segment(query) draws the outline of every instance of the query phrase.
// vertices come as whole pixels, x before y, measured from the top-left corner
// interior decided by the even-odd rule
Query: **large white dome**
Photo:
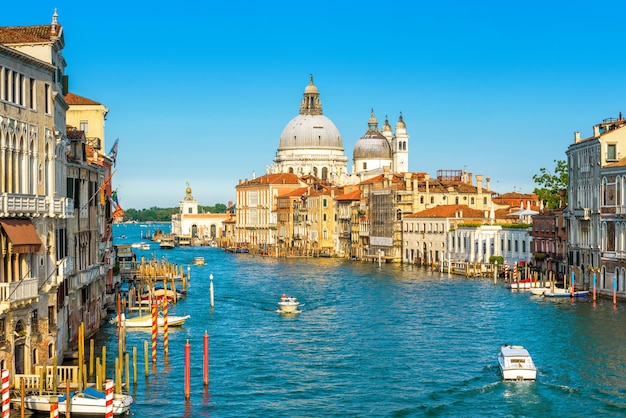
[[[279,151],[292,149],[330,149],[343,151],[343,145],[341,136],[338,130],[332,121],[323,115],[300,114],[291,120],[286,126],[281,134],[278,149]]]

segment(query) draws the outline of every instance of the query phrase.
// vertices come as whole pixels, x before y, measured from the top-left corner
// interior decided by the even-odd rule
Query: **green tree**
[[[540,187],[534,188],[534,193],[538,196],[539,200],[543,201],[547,208],[552,209],[558,208],[561,200],[560,191],[565,189],[565,197],[567,200],[568,174],[568,167],[565,160],[554,160],[556,165],[553,173],[545,168],[541,168],[539,174],[535,174],[533,177],[534,182]]]

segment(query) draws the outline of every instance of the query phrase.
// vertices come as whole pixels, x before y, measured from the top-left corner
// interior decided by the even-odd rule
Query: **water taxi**
[[[502,346],[498,355],[498,360],[502,375],[504,381],[521,381],[528,380],[532,381],[536,380],[536,375],[537,371],[534,363],[528,351],[522,346],[506,345]]]
[[[278,304],[280,312],[287,313],[298,313],[298,308],[300,304],[297,299],[298,298],[293,297],[289,297],[283,294]]]

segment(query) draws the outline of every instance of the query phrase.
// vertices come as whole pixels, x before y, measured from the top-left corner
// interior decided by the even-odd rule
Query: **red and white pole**
[[[2,392],[2,418],[8,418],[10,414],[10,400],[9,391],[10,387],[9,376],[9,369],[2,369],[1,374],[1,378],[2,384],[1,382]]]
[[[157,315],[158,307],[157,303],[153,303],[152,306],[152,362],[156,364],[157,358],[156,350],[157,346],[157,339],[158,323],[158,319]]]
[[[109,379],[105,381],[105,418],[113,418],[113,400],[114,396],[113,393],[114,387],[113,380]]]
[[[58,407],[58,397],[56,396],[51,396],[50,401],[50,418],[58,418],[59,414]]]
[[[164,325],[163,323],[164,331],[164,335],[163,333],[164,341],[163,339],[164,348],[164,352],[167,356],[169,350],[168,337],[168,301],[166,296],[164,299],[163,313]]]

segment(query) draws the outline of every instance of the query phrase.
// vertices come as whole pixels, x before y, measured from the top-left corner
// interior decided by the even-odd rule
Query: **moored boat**
[[[527,349],[522,346],[506,345],[502,346],[498,355],[498,360],[502,375],[504,381],[510,381],[514,380],[519,381],[528,380],[532,381],[536,380],[536,367]]]
[[[92,388],[87,388],[81,391],[72,393],[70,397],[70,415],[93,416],[105,416],[106,408],[106,398],[105,393]],[[32,394],[24,396],[24,408],[32,411],[49,413],[52,399],[52,395],[44,395]],[[128,413],[134,401],[132,395],[118,394],[113,394],[113,415],[122,415]],[[58,413],[66,415],[67,402],[66,401],[66,394],[60,394],[56,396],[58,404]],[[22,401],[21,397],[11,399],[11,403],[19,407]]]
[[[586,297],[589,295],[589,291],[580,290],[576,291],[576,290],[572,291],[570,287],[570,289],[555,289],[553,292],[552,290],[541,294],[546,297],[556,298],[561,297]]]
[[[205,261],[204,257],[200,256],[196,257],[194,257],[193,262],[192,260],[193,265],[200,266],[205,265]]]
[[[121,325],[130,328],[137,328],[152,327],[152,315],[144,315],[130,318],[126,318],[124,313],[121,316]],[[182,326],[186,320],[190,318],[190,315],[179,316],[173,315],[168,315],[168,327]],[[163,327],[165,323],[165,318],[160,313],[157,317],[157,324],[159,327]],[[117,316],[110,320],[110,323],[117,325],[118,321]]]
[[[298,312],[298,308],[300,304],[296,298],[287,296],[283,294],[278,304],[280,311],[284,313],[294,313]]]

